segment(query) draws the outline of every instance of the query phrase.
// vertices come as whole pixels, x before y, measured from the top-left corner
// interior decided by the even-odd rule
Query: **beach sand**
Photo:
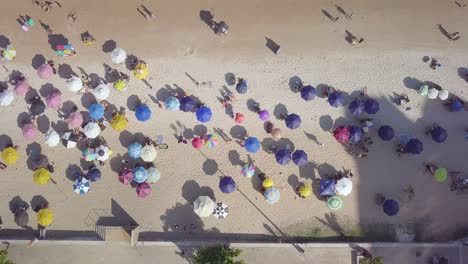
[[[7,135],[20,147],[20,162],[1,172],[0,211],[6,229],[16,228],[8,203],[15,195],[28,202],[38,194],[48,200],[56,217],[51,230],[93,230],[100,217],[112,217],[111,200],[115,200],[140,226],[143,231],[182,231],[183,227],[195,223],[197,231],[244,234],[285,233],[306,236],[315,228],[321,228],[323,234],[336,229],[325,203],[314,196],[304,200],[295,196],[293,189],[298,182],[310,182],[334,169],[349,168],[355,173],[353,193],[344,199],[343,209],[333,212],[347,235],[370,224],[416,224],[423,227],[424,239],[446,239],[458,234],[465,224],[468,196],[450,193],[448,183],[440,184],[423,173],[423,162],[430,161],[450,169],[466,172],[467,142],[463,138],[467,113],[448,113],[440,100],[430,101],[412,89],[417,81],[432,81],[464,99],[467,82],[459,77],[459,69],[466,66],[468,41],[463,30],[468,22],[467,11],[450,2],[432,1],[291,1],[148,1],[144,3],[157,17],[151,22],[146,21],[136,10],[140,3],[135,1],[64,1],[47,14],[27,1],[4,4],[0,24],[0,32],[16,46],[19,55],[14,61],[4,63],[9,72],[0,69],[0,79],[6,79],[13,70],[21,71],[39,93],[50,84],[61,90],[65,101],[71,101],[85,112],[93,96],[73,94],[65,88],[65,79],[58,76],[47,82],[39,79],[33,68],[39,54],[79,73],[78,67],[104,78],[104,63],[127,73],[124,65],[113,65],[107,50],[113,43],[148,63],[150,89],[142,82],[132,78],[128,91],[121,93],[112,90],[108,101],[116,106],[132,108],[137,99],[148,102],[154,114],[147,124],[137,121],[132,111],[126,111],[131,126],[120,134],[109,127],[102,134],[114,152],[100,182],[92,184],[90,193],[82,196],[75,194],[66,173],[69,166],[80,165],[80,150],[62,147],[48,148],[41,134],[36,142],[23,140],[17,120],[27,112],[25,99],[17,97],[12,107],[1,108],[0,133],[3,142]],[[290,90],[288,83],[292,76],[298,76],[307,84],[332,86],[350,94],[366,86],[370,96],[379,99],[381,110],[374,118],[378,123],[393,126],[398,134],[407,132],[425,142],[424,152],[417,156],[397,157],[394,143],[382,142],[372,130],[374,142],[367,160],[349,156],[328,131],[332,126],[355,123],[346,108],[331,108],[323,97],[307,103]],[[230,137],[237,137],[244,130],[261,140],[265,149],[273,141],[264,131],[263,122],[247,106],[253,99],[272,113],[285,106],[288,112],[300,114],[303,121],[300,129],[290,130],[272,115],[271,119],[283,132],[282,146],[289,144],[308,153],[312,163],[300,168],[292,164],[279,166],[272,155],[263,151],[249,155],[259,169],[272,177],[281,193],[281,201],[273,205],[268,205],[254,188],[259,180],[242,178],[240,164],[248,160],[247,152],[235,142],[222,142],[213,149],[196,150],[189,145],[178,144],[174,135],[182,133],[190,138],[204,130],[210,133],[220,128]],[[138,198],[134,189],[119,182],[117,176],[120,161],[135,133],[142,133],[153,138],[162,134],[170,149],[159,151],[156,164],[162,174],[161,180],[152,186],[152,194],[144,199]],[[214,120],[205,124],[198,123],[193,113],[161,111],[151,98],[162,101],[168,97],[167,89],[176,85],[205,102],[214,112]],[[231,72],[248,80],[249,90],[233,104],[234,111],[247,115],[244,124],[238,125],[225,113],[217,98],[224,86],[233,91],[235,87],[226,85],[225,74]],[[56,166],[52,177],[58,184],[36,185],[26,164],[28,145],[38,146]],[[196,197],[204,194],[214,195],[215,200],[229,205],[230,216],[219,221],[213,217],[200,220],[192,211],[191,204]],[[57,58],[39,21],[49,25],[54,34],[61,34],[77,48],[78,56],[71,58]],[[223,20],[231,27],[228,36],[216,36],[199,17],[200,10],[214,11],[216,21]],[[398,216],[388,217],[374,202],[374,195],[379,192],[402,202]],[[449,130],[449,138],[443,145],[434,142],[423,133],[435,121]],[[44,117],[38,119],[43,133],[51,126],[63,134],[65,127],[53,109],[47,109]],[[240,190],[228,195],[221,193],[217,185],[222,174],[233,176]],[[412,109],[406,112],[388,101],[392,92],[409,94]],[[321,13],[322,8],[338,16],[335,4],[354,14],[351,21],[342,16],[335,24]],[[15,19],[18,14],[28,14],[37,24],[28,32],[23,32]],[[461,31],[461,40],[451,42],[436,28],[439,22],[450,32]],[[345,39],[345,29],[366,40],[360,45],[352,46]],[[402,188],[413,184],[416,196],[412,201],[402,201]],[[96,44],[86,48],[79,38],[86,30],[97,39]],[[434,71],[421,59],[425,56],[436,57],[443,66]],[[277,56],[265,46],[267,37],[281,45]],[[320,146],[309,140],[304,132],[313,134],[325,146]],[[78,20],[71,24],[66,17],[70,11],[77,12]],[[115,213],[115,224],[129,224],[120,214]],[[185,73],[206,84],[196,87]],[[35,217],[31,217],[30,226],[36,227]],[[327,229],[320,219],[332,227]]]

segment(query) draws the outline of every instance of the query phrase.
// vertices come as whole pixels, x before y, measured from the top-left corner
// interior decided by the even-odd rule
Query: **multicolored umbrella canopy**
[[[130,157],[136,159],[140,157],[142,148],[143,148],[141,144],[137,142],[132,142],[128,147],[128,153]]]
[[[350,194],[352,190],[353,185],[352,181],[348,178],[343,178],[337,181],[335,186],[336,192],[339,195],[346,196]]]
[[[144,122],[145,122],[150,119],[152,113],[148,106],[144,104],[140,104],[142,105],[138,105],[135,110],[135,115],[137,119],[138,120]]]
[[[81,177],[77,179],[73,185],[73,189],[75,193],[82,195],[88,192],[90,187],[90,182],[88,179]]]
[[[291,160],[291,152],[287,149],[280,149],[282,150],[278,150],[275,154],[275,157],[278,164],[283,165],[287,165]]]
[[[51,128],[44,136],[45,142],[49,147],[53,147],[57,146],[60,142],[60,137],[58,133],[54,130]]]
[[[270,187],[264,191],[264,196],[267,203],[272,204],[273,204],[279,201],[280,199],[280,195],[279,191],[275,188],[274,187]]]
[[[312,186],[309,184],[303,184],[299,187],[298,191],[299,195],[304,198],[305,198],[309,197],[312,193]]]
[[[41,168],[47,168],[47,167],[49,164],[48,157],[42,154],[37,154],[39,155],[34,155],[29,158],[29,162],[33,170],[35,170]]]
[[[302,150],[296,150],[296,151],[292,153],[292,159],[294,163],[298,166],[304,166],[308,161],[308,156],[306,152]]]
[[[46,208],[47,209],[40,209],[37,214],[37,220],[38,224],[44,227],[46,227],[53,223],[54,217],[54,216],[51,210]]]
[[[137,193],[139,198],[144,198],[150,195],[151,193],[151,187],[148,183],[144,182],[140,183],[139,183],[136,190]]]
[[[209,147],[207,148],[212,148],[216,146],[219,142],[218,140],[218,136],[215,134],[208,134],[205,138],[204,143],[205,141],[205,146]]]
[[[103,107],[98,103],[94,103],[89,107],[88,111],[89,113],[89,117],[94,120],[98,120],[103,118],[105,113],[105,111]]]
[[[364,131],[361,127],[355,126],[349,126],[348,128],[350,135],[349,140],[353,143],[357,143],[361,140],[364,135],[365,132]]]
[[[0,105],[3,106],[7,106],[11,105],[14,100],[14,96],[12,92],[8,90],[4,90],[4,91],[0,93]]]
[[[83,82],[80,78],[75,76],[72,76],[66,80],[66,87],[67,87],[69,91],[74,92],[80,92],[83,88]]]
[[[58,91],[54,91],[46,97],[46,101],[47,107],[55,109],[56,108],[60,107],[60,106],[62,102],[62,97],[60,92]]]
[[[141,63],[137,65],[136,66],[134,69],[134,75],[137,79],[141,80],[146,78],[148,74],[148,69],[146,64]]]
[[[358,98],[355,98],[350,104],[348,108],[349,110],[352,114],[357,116],[361,114],[365,111],[365,106],[364,101]]]
[[[247,92],[248,88],[247,83],[245,79],[239,79],[238,83],[236,85],[236,91],[240,94],[245,94]]]
[[[28,224],[29,220],[29,216],[26,210],[22,209],[20,210],[14,214],[14,220],[17,225],[21,227],[26,227]]]
[[[93,182],[97,182],[97,181],[101,180],[102,176],[102,174],[100,170],[98,168],[94,167],[90,169],[89,169],[86,175],[86,177],[89,181]]]
[[[350,132],[348,128],[343,126],[338,126],[333,132],[333,134],[335,138],[338,142],[345,142],[349,140],[350,136]]]
[[[218,219],[222,219],[226,218],[229,212],[229,209],[227,205],[223,203],[217,203],[215,208],[213,212],[213,216]]]
[[[301,93],[301,97],[306,101],[310,101],[314,99],[316,95],[316,89],[310,85],[305,85],[307,86],[303,86],[300,93]]]
[[[157,151],[155,147],[151,145],[145,145],[141,150],[141,151],[140,155],[144,162],[151,162],[155,160],[157,156]]]
[[[331,196],[335,195],[336,191],[336,185],[334,180],[330,179],[320,179],[320,195],[325,196]]]
[[[28,83],[27,80],[23,80],[21,81],[17,81],[15,85],[14,91],[16,96],[25,96],[29,90],[30,88]]]
[[[234,117],[234,119],[236,123],[241,124],[244,122],[245,116],[241,113],[236,113]]]
[[[81,126],[83,122],[83,116],[81,112],[77,111],[73,112],[68,116],[67,121],[69,128],[74,129],[72,128],[77,128],[81,127]]]
[[[450,111],[459,112],[463,110],[463,102],[462,104],[461,100],[457,99],[453,99],[450,101],[449,108],[452,110]]]
[[[383,210],[385,214],[389,216],[393,216],[397,214],[399,211],[399,204],[395,200],[389,199],[390,200],[385,200],[383,204]]]
[[[50,173],[47,169],[43,168],[38,168],[40,169],[36,169],[33,175],[34,182],[40,185],[44,185],[48,183],[50,179],[51,178]]]
[[[389,141],[393,139],[395,134],[394,133],[394,129],[391,127],[386,125],[379,127],[378,133],[379,137],[384,141]]]
[[[410,139],[406,145],[405,144],[404,151],[405,153],[418,154],[420,154],[423,150],[423,144],[420,140],[416,139]]]
[[[298,114],[293,113],[288,115],[287,115],[285,119],[286,126],[291,129],[296,129],[300,127],[302,121],[300,117],[300,116],[296,115]]]
[[[379,104],[376,100],[370,98],[366,100],[364,104],[365,104],[365,111],[369,114],[376,114],[379,110],[380,109]]]
[[[2,59],[5,61],[10,61],[14,59],[16,57],[17,53],[16,48],[15,48],[10,44],[9,44],[6,49],[2,51]]]
[[[175,97],[169,97],[165,102],[165,109],[169,110],[170,111],[176,111],[180,109],[180,101]]]
[[[431,136],[434,141],[438,143],[442,143],[445,142],[448,137],[448,135],[447,130],[446,130],[440,126],[435,126],[431,131]]]
[[[126,185],[130,184],[134,179],[133,171],[132,170],[127,168],[123,168],[119,173],[119,177],[118,175],[120,182],[121,182]]]
[[[109,158],[112,153],[112,152],[109,147],[104,145],[101,145],[96,148],[95,147],[95,152],[97,155],[97,160],[100,161],[105,161]]]
[[[203,217],[208,217],[212,215],[216,206],[215,202],[209,197],[207,196],[200,196],[193,202],[194,211],[198,216]]]
[[[337,108],[340,107],[344,105],[344,95],[342,92],[338,92],[336,91],[331,93],[330,93],[328,97],[328,101],[331,107],[332,106]]]
[[[128,87],[128,86],[127,82],[121,79],[119,79],[113,84],[113,88],[118,91],[121,92],[125,91]]]
[[[110,95],[110,90],[107,84],[103,83],[100,83],[99,85],[92,90],[91,91],[97,100],[106,100]]]
[[[155,167],[151,167],[147,169],[148,178],[147,176],[146,182],[151,183],[155,183],[160,180],[161,174],[161,172]]]
[[[49,64],[45,63],[41,65],[40,65],[38,69],[37,68],[37,73],[40,79],[46,80],[49,79],[54,75],[52,67]]]
[[[93,122],[89,122],[84,128],[84,133],[86,137],[90,139],[94,139],[94,138],[98,137],[101,131],[101,130],[98,124]]]
[[[180,110],[184,112],[192,112],[195,106],[195,102],[193,98],[189,96],[186,96],[180,99]]]
[[[116,131],[121,131],[127,128],[129,124],[127,119],[124,115],[120,114],[116,114],[112,117],[111,122],[111,127]]]
[[[140,183],[145,182],[148,176],[147,172],[145,168],[141,166],[136,166],[133,171],[134,179],[133,179],[136,183]]]
[[[2,159],[7,165],[11,165],[16,163],[19,158],[19,153],[15,148],[11,147],[8,147],[3,150],[1,155]]]
[[[91,148],[87,147],[82,150],[82,158],[86,161],[93,161],[97,159],[97,154],[93,148]]]
[[[204,144],[204,140],[201,138],[195,137],[197,138],[193,138],[192,141],[192,146],[196,149],[200,149],[202,148]]]
[[[115,48],[110,54],[112,62],[118,64],[120,64],[124,63],[127,57],[127,54],[125,50],[121,48]]]
[[[236,189],[236,184],[233,178],[229,176],[225,176],[221,178],[219,185],[220,190],[224,193],[228,194],[234,192]]]
[[[32,115],[36,115],[36,116],[40,115],[44,113],[46,107],[45,103],[42,100],[38,99],[40,100],[35,100],[31,105],[29,110]]]
[[[22,128],[22,132],[25,139],[32,140],[37,136],[37,129],[35,125],[31,123],[26,123],[28,124],[24,124]]]
[[[447,180],[448,174],[447,170],[444,168],[439,168],[435,170],[434,175],[435,178],[437,182],[443,183],[444,182]]]
[[[267,110],[263,109],[265,110],[261,110],[258,112],[259,118],[263,121],[267,121],[269,118],[269,114],[268,110]]]
[[[260,149],[260,141],[255,137],[250,137],[245,140],[245,150],[246,148],[247,152],[254,153],[258,152]]]
[[[326,203],[328,208],[331,210],[337,210],[341,208],[343,204],[343,202],[341,198],[337,196],[332,196],[328,198]]]
[[[248,163],[244,165],[243,164],[241,171],[242,176],[249,178],[253,176],[255,173],[255,167],[253,163]]]
[[[212,114],[211,109],[205,106],[201,106],[196,112],[196,114],[197,120],[203,123],[209,122],[211,119],[212,118]]]

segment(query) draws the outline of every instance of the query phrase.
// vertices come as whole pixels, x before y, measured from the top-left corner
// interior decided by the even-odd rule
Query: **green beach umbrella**
[[[436,181],[442,183],[446,181],[447,177],[448,174],[446,169],[444,168],[439,168],[434,172],[434,176],[436,180]]]
[[[423,96],[427,96],[429,91],[429,87],[426,85],[422,85],[419,89],[419,94]]]
[[[341,198],[337,196],[333,196],[329,198],[328,197],[327,203],[327,207],[332,210],[337,210],[341,208],[343,204],[343,202]]]

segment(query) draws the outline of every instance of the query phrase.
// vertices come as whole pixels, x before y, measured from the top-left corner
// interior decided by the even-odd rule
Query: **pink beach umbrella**
[[[27,81],[25,80],[21,81],[18,81],[15,85],[14,91],[17,96],[25,96],[29,89],[29,85]]]
[[[145,182],[138,184],[137,191],[137,193],[140,198],[144,198],[148,196],[151,192],[151,188],[149,184]]]
[[[195,138],[192,141],[192,146],[196,149],[200,149],[202,148],[204,144],[204,140],[201,138],[197,138],[199,137]]]
[[[132,170],[127,168],[123,168],[119,173],[119,177],[118,175],[120,182],[121,182],[126,185],[130,184],[133,181],[134,177]]]
[[[37,71],[39,78],[44,80],[49,79],[54,75],[52,67],[48,64],[45,63],[40,66]]]
[[[61,105],[62,101],[61,93],[58,91],[54,91],[46,97],[46,103],[49,108],[57,108]]]
[[[37,129],[35,125],[31,123],[28,123],[24,125],[23,124],[22,131],[24,138],[29,139],[27,140],[32,140],[36,137],[37,133]]]
[[[82,112],[76,111],[70,114],[67,119],[68,126],[72,129],[81,127],[82,123],[83,123],[83,117],[81,113]]]

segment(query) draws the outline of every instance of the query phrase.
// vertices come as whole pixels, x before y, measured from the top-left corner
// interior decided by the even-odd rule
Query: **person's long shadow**
[[[2,35],[0,35],[0,48],[1,48],[5,49],[10,43],[10,41],[6,36]]]
[[[461,37],[460,36],[454,37],[454,35],[450,33],[440,24],[438,24],[438,28],[441,33],[450,40],[457,40]]]

